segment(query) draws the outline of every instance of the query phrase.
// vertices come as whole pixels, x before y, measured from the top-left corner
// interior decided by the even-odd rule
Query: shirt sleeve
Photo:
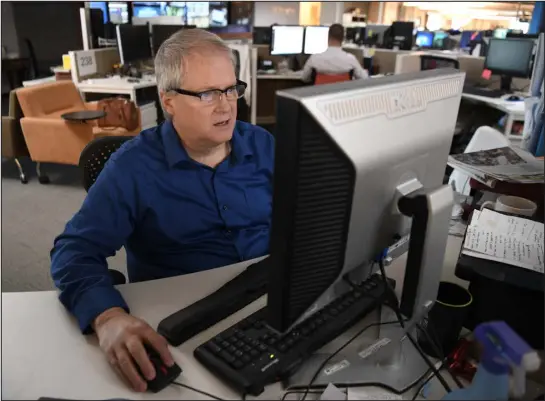
[[[107,163],[88,193],[81,208],[66,225],[64,232],[55,239],[51,255],[51,275],[60,292],[59,299],[70,312],[75,315],[81,330],[84,334],[90,333],[93,320],[104,311],[113,307],[122,307],[128,312],[129,308],[118,291],[114,286],[108,270],[106,258],[114,255],[121,247],[134,229],[137,204],[136,189],[131,175],[122,173],[113,158]]]
[[[310,82],[312,77],[312,70],[314,67],[314,61],[313,56],[310,56],[305,64],[303,68],[302,76],[301,80],[305,82]]]
[[[361,65],[357,59],[353,54],[349,54],[349,55],[352,61],[351,60],[352,67],[354,70],[354,78],[357,79],[364,79],[368,78],[368,74],[367,72]]]

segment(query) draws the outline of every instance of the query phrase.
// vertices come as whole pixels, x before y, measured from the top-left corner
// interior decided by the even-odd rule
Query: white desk
[[[49,77],[41,78],[32,80],[24,81],[22,83],[23,87],[29,87],[42,84],[45,83],[54,82],[56,81],[56,77],[55,76],[51,76]]]
[[[98,346],[95,336],[82,336],[74,319],[70,317],[58,300],[56,291],[2,294],[2,395],[4,399],[36,399],[41,396],[81,399],[102,399],[115,398],[138,399],[207,399],[205,397],[178,386],[170,386],[157,394],[148,393],[142,394],[131,391],[116,377]],[[119,286],[121,292],[130,307],[133,314],[142,318],[155,328],[163,318],[213,291],[223,283],[237,274],[251,262],[244,262],[236,265],[184,276]],[[193,358],[193,349],[239,320],[265,305],[265,296],[255,302],[176,348],[171,348],[175,360],[184,370],[178,380],[189,385],[209,392],[224,399],[240,399],[240,395],[232,390]],[[452,279],[462,239],[457,237],[449,237],[443,272],[443,279],[460,282],[456,279]],[[395,279],[398,295],[402,286],[406,254],[387,267],[387,274]],[[376,321],[376,313],[370,316],[327,346],[336,348],[364,324]],[[259,399],[279,399],[283,393],[280,383],[276,383],[267,387]],[[377,337],[377,331],[369,330],[357,345],[361,345],[366,338],[369,343]],[[443,396],[442,389],[433,383],[432,392],[438,391],[436,397]]]
[[[524,101],[508,101],[504,99],[506,97],[498,98],[493,98],[471,94],[466,94],[462,93],[462,98],[479,102],[506,113],[507,117],[505,125],[504,134],[512,141],[518,142],[523,138],[518,135],[512,135],[511,132],[513,124],[516,121],[524,122],[525,116]]]
[[[77,84],[78,90],[83,93],[100,93],[123,94],[129,94],[131,100],[136,102],[136,90],[156,86],[156,82],[155,77],[151,78],[142,78],[138,79],[138,82],[129,82],[130,78],[113,76],[115,77],[88,79]]]
[[[257,79],[261,80],[262,79],[267,79],[274,80],[272,79],[281,80],[279,79],[288,80],[301,80],[302,78],[302,73],[296,72],[292,72],[290,73],[276,73],[272,74],[266,73],[258,73],[257,75]]]

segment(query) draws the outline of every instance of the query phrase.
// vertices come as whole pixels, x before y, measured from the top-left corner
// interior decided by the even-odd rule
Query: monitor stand
[[[507,75],[501,75],[501,77],[500,90],[506,93],[506,94],[511,93],[511,91],[512,77]]]
[[[329,361],[312,382],[312,386],[326,387],[330,382],[339,386],[372,385],[384,387],[400,394],[421,378],[428,369],[428,365],[407,336],[407,332],[411,334],[413,339],[417,340],[415,327],[427,314],[436,298],[442,271],[444,257],[448,235],[448,225],[453,205],[453,190],[448,184],[432,190],[423,189],[419,181],[415,179],[398,186],[398,208],[401,213],[412,218],[411,234],[400,307],[402,315],[410,318],[403,329],[398,323],[381,326],[375,342],[353,350],[348,347]],[[287,380],[288,388],[307,388],[320,366],[332,354],[314,354]],[[380,322],[397,321],[396,315],[393,310],[383,305],[380,312]]]

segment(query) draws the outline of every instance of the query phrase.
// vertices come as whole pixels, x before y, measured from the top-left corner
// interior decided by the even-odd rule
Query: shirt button
[[[222,207],[225,212],[228,208],[226,205],[223,205]]]

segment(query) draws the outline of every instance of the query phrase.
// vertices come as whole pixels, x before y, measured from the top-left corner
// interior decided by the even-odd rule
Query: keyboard
[[[214,374],[221,378],[239,392],[256,396],[262,393],[266,385],[289,377],[303,360],[348,329],[388,299],[383,277],[375,274],[299,324],[283,335],[265,325],[266,308],[261,309],[195,349],[194,354],[195,358]],[[395,281],[389,279],[391,287],[395,287]]]
[[[164,319],[159,323],[158,332],[165,337],[171,345],[177,346],[199,333],[241,309],[266,293],[269,275],[268,264],[268,257],[247,267],[246,270],[225,284],[212,294],[173,314]]]
[[[464,94],[468,94],[487,97],[492,98],[499,98],[505,95],[506,93],[507,92],[501,90],[497,90],[475,87],[477,86],[464,85],[463,92]]]

